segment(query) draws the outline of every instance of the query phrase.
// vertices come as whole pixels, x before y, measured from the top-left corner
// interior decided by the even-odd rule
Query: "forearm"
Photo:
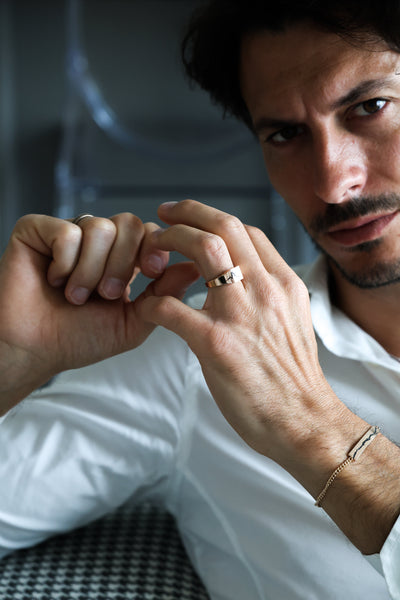
[[[0,342],[0,416],[2,416],[26,397],[33,391],[45,383],[51,378],[52,374],[46,370],[45,365],[34,364],[27,357],[24,352],[15,350],[13,352],[7,345]]]
[[[336,484],[332,486],[332,494],[327,495],[323,507],[354,544],[365,554],[372,554],[380,551],[386,539],[400,512],[400,449],[380,434],[371,448],[368,448],[368,453],[341,473]]]
[[[348,464],[337,476],[329,487],[321,506],[356,547],[365,554],[379,553],[391,529],[400,513],[400,449],[380,433],[357,460]],[[299,444],[296,460],[288,469],[316,499],[332,473],[347,458],[347,454],[368,429],[371,425],[352,413],[345,407],[334,402],[330,413],[326,410],[324,423],[316,424],[315,432],[305,445],[304,440]]]

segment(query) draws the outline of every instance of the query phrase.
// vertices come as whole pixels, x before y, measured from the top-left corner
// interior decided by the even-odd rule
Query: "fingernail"
[[[120,298],[124,291],[126,286],[124,282],[117,278],[108,278],[105,282],[102,288],[104,295],[109,299],[115,299]]]
[[[165,266],[166,266],[165,262],[159,255],[155,254],[150,254],[146,259],[147,266],[154,272],[156,273],[160,273],[165,270]]]
[[[173,201],[168,201],[170,202],[165,202],[160,205],[163,208],[171,208],[177,204],[179,202]]]
[[[158,228],[151,233],[151,237],[153,237],[156,241],[159,237],[165,230],[164,228],[163,228]]]
[[[85,303],[88,298],[90,293],[89,290],[83,287],[75,287],[70,291],[69,295],[71,299],[75,304],[80,305]]]
[[[51,284],[52,286],[57,288],[60,287],[61,287],[66,284],[67,278],[63,277],[65,278],[61,278],[54,280]]]

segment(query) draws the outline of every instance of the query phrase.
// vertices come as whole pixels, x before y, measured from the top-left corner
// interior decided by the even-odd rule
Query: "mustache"
[[[381,213],[385,211],[393,212],[400,209],[400,195],[394,194],[388,194],[376,196],[368,196],[353,198],[342,204],[329,204],[326,208],[324,214],[316,216],[310,223],[310,228],[313,232],[318,234],[323,233],[332,227],[337,226],[350,220],[359,217]]]

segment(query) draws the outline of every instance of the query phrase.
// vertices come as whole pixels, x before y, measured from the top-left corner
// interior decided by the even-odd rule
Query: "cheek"
[[[373,188],[377,185],[379,188],[380,179],[388,181],[393,185],[400,186],[400,116],[396,115],[381,131],[374,136],[374,139],[367,149],[369,181]]]
[[[280,195],[306,228],[308,230],[308,225],[315,216],[316,212],[321,212],[323,209],[322,203],[318,201],[313,192],[310,175],[305,164],[301,163],[297,160],[272,160],[264,151],[264,160],[269,179],[276,192]]]
[[[263,151],[264,161],[269,179],[272,185],[279,195],[283,197],[288,204],[297,212],[294,207],[297,204],[302,204],[302,199],[310,196],[311,191],[311,178],[305,162],[288,157],[282,156],[278,158],[274,157],[272,158],[268,151]]]
[[[375,160],[380,166],[381,172],[385,173],[398,184],[400,185],[400,132],[398,132],[396,137],[393,140],[393,136],[387,143],[383,143],[376,153]]]
[[[395,192],[399,194],[400,186],[400,137],[396,144],[392,139],[385,141],[383,140],[373,148],[369,148],[365,155],[366,182],[363,191],[363,195],[377,195]]]

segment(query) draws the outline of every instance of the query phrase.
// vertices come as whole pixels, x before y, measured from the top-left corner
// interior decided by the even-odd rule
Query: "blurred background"
[[[301,227],[269,184],[257,142],[244,126],[232,119],[223,119],[220,109],[212,105],[207,95],[199,89],[191,89],[185,79],[180,59],[180,39],[189,16],[200,0],[0,0],[0,244],[4,248],[14,223],[19,216],[30,212],[45,213],[66,218],[85,212],[108,216],[123,211],[135,212],[144,220],[156,220],[156,208],[163,201],[193,198],[237,215],[244,221],[262,228],[288,262],[294,264],[311,260],[316,253]]]

